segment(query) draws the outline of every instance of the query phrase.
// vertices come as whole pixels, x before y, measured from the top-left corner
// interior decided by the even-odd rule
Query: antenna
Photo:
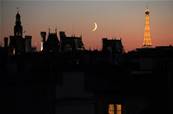
[[[146,3],[145,6],[146,9],[150,8],[149,7],[148,3]]]

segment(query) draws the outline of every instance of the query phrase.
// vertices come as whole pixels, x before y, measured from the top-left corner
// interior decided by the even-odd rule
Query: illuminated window
[[[108,110],[108,114],[115,114],[114,111],[115,113],[115,109],[114,104],[109,104]]]
[[[120,104],[109,104],[108,109],[108,114],[122,114],[122,105]]]
[[[116,114],[121,114],[122,110],[121,104],[116,104]]]

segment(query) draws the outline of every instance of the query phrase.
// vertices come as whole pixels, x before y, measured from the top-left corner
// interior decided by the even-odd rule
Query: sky
[[[86,0],[82,1],[78,0],[0,0],[0,44],[3,45],[3,39],[6,35],[8,37],[14,34],[13,29],[15,22],[15,17],[17,10],[16,8],[19,7],[23,28],[26,32],[23,34],[32,36],[32,45],[40,49],[40,43],[41,39],[40,32],[44,31],[48,32],[49,27],[53,33],[56,27],[60,31],[65,31],[68,36],[74,35],[78,36],[82,35],[82,39],[86,48],[95,49],[101,49],[102,45],[102,38],[109,38],[107,39],[117,38],[117,39],[121,38],[125,49],[127,51],[142,47],[143,39],[144,35],[145,17],[144,11],[147,5],[150,10],[150,19],[151,33],[153,46],[173,45],[173,0],[153,0],[149,1],[143,0],[107,0]],[[94,33],[92,30],[94,27],[94,22],[96,22],[98,26],[97,30]]]

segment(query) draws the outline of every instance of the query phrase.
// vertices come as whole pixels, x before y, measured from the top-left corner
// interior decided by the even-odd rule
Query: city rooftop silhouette
[[[13,34],[13,30],[12,26],[14,26],[15,16],[16,13],[19,9],[22,19],[22,23],[25,31],[24,35],[32,35],[32,45],[40,51],[40,31],[44,31],[48,32],[48,27],[52,33],[56,27],[58,31],[65,31],[68,36],[76,34],[78,36],[82,35],[83,42],[86,49],[97,49],[101,50],[102,46],[102,38],[107,37],[111,39],[114,38],[122,38],[125,50],[128,51],[132,50],[142,47],[145,22],[145,16],[144,11],[146,7],[146,2],[142,1],[138,2],[116,2],[112,1],[104,2],[96,2],[83,1],[85,2],[75,1],[60,1],[44,2],[38,1],[34,2],[30,1],[25,2],[20,1],[10,2],[2,1],[1,14],[2,12],[1,23],[1,29],[0,27],[1,35],[1,43],[3,47],[3,38],[12,34]],[[148,2],[148,5],[151,12],[150,18],[150,22],[152,39],[153,46],[167,46],[173,44],[172,37],[172,28],[171,24],[172,12],[171,13],[172,2],[169,1],[165,2],[160,1],[158,2]],[[95,32],[92,31],[95,21],[98,26]],[[98,13],[101,11],[103,13]],[[18,10],[16,9],[18,6]],[[106,20],[104,19],[106,16]],[[162,14],[159,13],[162,12]]]
[[[7,34],[3,39],[3,45],[0,46],[0,78],[1,89],[0,100],[3,105],[2,105],[0,113],[5,114],[11,114],[15,113],[20,114],[92,114],[153,114],[160,113],[167,114],[172,114],[172,108],[170,104],[172,101],[172,96],[173,56],[173,45],[163,45],[156,46],[153,41],[156,41],[153,37],[154,32],[150,28],[154,28],[150,22],[154,11],[152,10],[145,9],[141,12],[144,25],[142,29],[143,33],[142,41],[139,47],[129,51],[125,50],[126,43],[124,37],[120,37],[100,36],[101,47],[100,48],[91,49],[87,48],[83,34],[78,35],[74,34],[69,35],[67,30],[62,30],[55,26],[54,29],[45,29],[40,28],[38,33],[39,47],[37,50],[34,44],[35,40],[33,33],[28,33],[28,27],[24,20],[34,21],[36,17],[27,14],[28,18],[21,15],[27,13],[19,10],[13,11],[16,16],[13,17],[9,29],[7,24],[2,31],[4,36],[11,27],[13,32],[11,35]],[[59,2],[61,5],[68,4],[66,8],[71,7],[75,4],[81,4],[80,10],[85,5],[90,3],[75,2]],[[95,34],[101,25],[98,21],[93,21],[94,26],[90,30],[91,34]],[[35,27],[42,23],[36,22],[32,29],[34,34]],[[3,1],[3,7],[9,6],[9,3]],[[27,2],[33,6],[35,2]],[[71,18],[69,23],[73,23],[73,18]],[[103,7],[103,2],[100,3],[96,2]],[[139,2],[133,2],[134,4],[138,4],[140,6]],[[39,16],[44,15],[44,10]],[[3,13],[3,16],[9,15]],[[172,44],[172,40],[168,41]],[[54,7],[51,1],[50,4]],[[81,15],[82,20],[82,13],[77,15]],[[111,6],[110,2],[107,3]],[[78,24],[78,27],[82,30]]]

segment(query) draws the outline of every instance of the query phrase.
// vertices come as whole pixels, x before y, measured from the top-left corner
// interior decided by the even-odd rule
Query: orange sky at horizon
[[[51,28],[52,33],[57,26],[58,31],[65,31],[68,36],[74,35],[79,36],[82,34],[84,44],[86,48],[96,49],[101,49],[102,45],[102,38],[106,37],[111,39],[114,38],[121,38],[125,49],[127,51],[142,47],[144,30],[145,16],[144,12],[145,10],[146,3],[142,2],[55,2],[18,2],[4,2],[2,10],[2,25],[0,29],[2,32],[0,41],[3,42],[3,37],[13,35],[13,27],[15,23],[15,18],[16,12],[15,8],[19,6],[22,10],[20,11],[22,22],[23,27],[26,32],[26,35],[33,35],[33,40],[32,42],[33,46],[37,46],[39,51],[40,45],[40,32],[44,31],[48,32],[48,28]],[[173,12],[173,2],[151,2],[149,6],[151,13],[150,19],[151,29],[152,42],[154,46],[165,45],[173,45]],[[94,33],[92,30],[94,26],[94,22],[97,22],[98,28]]]

